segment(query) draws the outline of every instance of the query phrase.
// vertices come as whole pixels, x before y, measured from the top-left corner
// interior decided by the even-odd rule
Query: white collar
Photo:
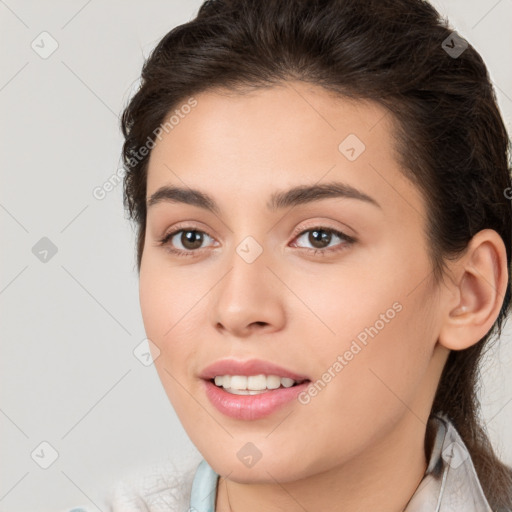
[[[485,496],[468,450],[451,421],[444,414],[437,414],[430,417],[428,426],[435,436],[427,469],[423,478],[408,504],[404,512],[493,512]]]

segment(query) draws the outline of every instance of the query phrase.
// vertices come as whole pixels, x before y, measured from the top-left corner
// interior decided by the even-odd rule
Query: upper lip
[[[299,374],[268,361],[253,359],[242,361],[231,359],[223,359],[215,362],[204,368],[200,374],[201,378],[207,380],[211,379],[217,376],[230,375],[238,375],[247,376],[264,374],[268,376],[273,375],[290,378],[298,382],[309,380],[307,376]]]

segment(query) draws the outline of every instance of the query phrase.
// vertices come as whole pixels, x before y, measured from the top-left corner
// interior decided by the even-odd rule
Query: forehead
[[[194,97],[195,105],[192,109],[187,106],[191,99],[184,99],[170,111],[166,119],[173,118],[173,123],[161,136],[176,147],[185,142],[190,143],[192,136],[197,142],[210,143],[204,150],[217,151],[225,150],[227,145],[234,140],[241,144],[263,150],[262,144],[274,150],[277,141],[287,143],[281,150],[291,149],[295,140],[296,150],[309,147],[324,141],[326,146],[342,139],[344,134],[353,133],[367,140],[373,130],[372,145],[392,130],[391,117],[383,107],[375,102],[364,100],[357,100],[337,95],[319,86],[300,82],[286,82],[270,87],[238,90],[214,89],[205,91]],[[381,129],[374,130],[379,124]]]
[[[374,196],[400,193],[395,186],[398,181],[400,187],[409,187],[408,193],[415,193],[414,187],[405,179],[400,171],[394,149],[393,119],[386,109],[375,102],[349,99],[335,94],[315,85],[298,82],[287,82],[277,86],[240,92],[217,89],[206,91],[194,96],[195,106],[182,111],[178,122],[167,132],[163,131],[150,155],[147,190],[148,197],[164,184],[205,188],[215,186],[219,191],[228,190],[231,195],[247,193],[248,198],[260,191],[268,195],[272,190],[287,188],[291,185],[341,180]],[[180,112],[180,105],[176,105],[170,113]]]

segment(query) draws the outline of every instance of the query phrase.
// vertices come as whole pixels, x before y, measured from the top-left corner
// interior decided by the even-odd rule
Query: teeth
[[[267,390],[277,389],[281,386],[287,388],[291,387],[296,383],[293,379],[274,375],[267,376],[262,374],[258,375],[250,376],[244,376],[236,375],[232,376],[228,375],[216,376],[214,380],[215,384],[219,387],[223,387],[227,391],[234,394],[244,395],[248,394],[252,395],[261,393]]]
[[[239,389],[241,390],[248,389],[248,380],[252,379],[252,377],[248,378],[247,376],[232,376],[231,375],[230,380],[228,387],[234,389]],[[249,389],[258,389],[260,388],[249,387]],[[226,379],[226,377],[223,378]],[[224,387],[226,387],[225,384]]]
[[[267,391],[265,390],[242,390],[231,388],[225,388],[225,392],[226,391],[232,394],[243,395],[254,395],[264,393]]]
[[[293,386],[294,382],[296,382],[292,379],[288,378],[282,378],[281,381],[282,385],[287,388]]]
[[[281,384],[281,380],[278,376],[272,375],[271,376],[267,376],[266,381],[266,387],[269,389],[275,389],[279,388]]]
[[[267,385],[267,380],[265,375],[257,375],[255,376],[251,376],[247,377],[247,381],[245,389],[252,390],[262,390],[266,389]],[[237,377],[233,377],[232,380],[231,388],[235,388],[237,387],[234,383]],[[243,387],[238,389],[244,389]]]

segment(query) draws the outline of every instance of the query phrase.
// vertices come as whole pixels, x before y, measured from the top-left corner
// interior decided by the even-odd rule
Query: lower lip
[[[204,380],[205,390],[207,396],[211,403],[222,413],[233,418],[244,420],[256,420],[268,416],[286,404],[296,399],[298,394],[305,390],[310,383],[309,381],[287,388],[280,388],[253,395],[237,395],[228,392],[209,381]]]

